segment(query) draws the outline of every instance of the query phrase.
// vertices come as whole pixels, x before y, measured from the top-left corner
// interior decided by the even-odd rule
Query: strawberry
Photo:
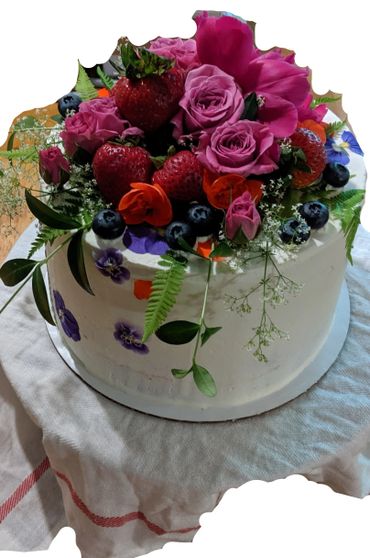
[[[304,128],[298,128],[291,137],[291,145],[297,156],[298,150],[304,153],[304,160],[303,165],[307,168],[302,169],[302,157],[300,157],[300,164],[297,164],[297,168],[294,168],[291,173],[293,179],[292,186],[297,189],[304,188],[310,185],[320,177],[326,165],[326,153],[325,146],[317,135],[311,130]]]
[[[106,200],[116,206],[117,206],[122,196],[130,190],[130,183],[135,182],[149,182],[151,173],[152,164],[149,153],[144,149],[140,147],[127,146],[110,143],[104,143],[96,152],[93,159],[93,172],[99,189]]]
[[[198,201],[204,198],[204,194],[202,188],[202,184],[203,168],[197,158],[192,152],[184,150],[166,159],[162,168],[154,172],[151,182],[159,184],[170,198],[181,201]]]
[[[113,94],[119,111],[122,117],[128,120],[132,125],[140,128],[147,133],[152,133],[168,122],[178,109],[178,103],[183,94],[184,86],[184,72],[179,68],[173,66],[173,61],[162,58],[146,49],[134,47],[128,43],[122,46],[121,51],[122,62],[125,70],[125,77],[121,77],[115,85]]]

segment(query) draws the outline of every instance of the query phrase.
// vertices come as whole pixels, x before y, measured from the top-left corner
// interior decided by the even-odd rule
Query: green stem
[[[201,337],[201,333],[204,322],[204,317],[206,308],[210,279],[212,268],[213,263],[210,258],[208,264],[208,269],[206,282],[201,313],[199,321],[199,328],[196,339],[192,360],[192,364],[194,365]]]
[[[72,235],[69,235],[62,243],[45,258],[39,261],[35,266],[32,271],[11,296],[8,300],[0,309],[0,315],[12,301],[28,282],[31,278],[36,268],[40,267],[48,262],[70,239]]]

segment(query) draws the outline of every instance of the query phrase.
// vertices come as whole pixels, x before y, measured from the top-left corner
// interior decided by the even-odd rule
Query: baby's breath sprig
[[[275,242],[272,237],[267,239],[265,236],[263,240],[256,240],[249,243],[252,248],[248,249],[263,261],[263,274],[261,280],[245,294],[238,297],[233,295],[227,295],[226,302],[228,309],[234,311],[240,315],[251,313],[252,307],[250,301],[251,296],[257,292],[261,292],[261,318],[258,326],[252,328],[254,332],[253,336],[246,344],[247,349],[252,351],[255,358],[261,362],[267,362],[267,358],[263,349],[277,339],[288,339],[288,334],[279,328],[273,321],[268,312],[268,306],[275,308],[279,305],[284,304],[288,302],[288,296],[295,296],[300,292],[302,285],[289,278],[281,272],[275,260],[275,251],[280,249],[280,244]],[[243,264],[248,264],[245,258]],[[272,228],[270,232],[272,235]]]

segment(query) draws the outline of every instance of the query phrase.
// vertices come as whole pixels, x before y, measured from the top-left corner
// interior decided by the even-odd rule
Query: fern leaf
[[[355,237],[359,224],[360,224],[361,206],[357,206],[353,211],[350,219],[347,223],[343,230],[345,238],[346,254],[347,258],[352,265],[353,263],[351,253],[352,248]]]
[[[152,288],[145,315],[144,328],[144,332],[142,342],[145,342],[160,326],[166,319],[171,309],[175,305],[177,295],[180,291],[185,275],[187,259],[180,262],[171,256],[165,254],[162,258],[161,264],[166,268],[157,271],[152,284]]]
[[[315,98],[317,99],[313,99],[311,103],[310,108],[314,108],[319,105],[321,104],[325,104],[338,101],[342,98],[340,97],[334,97],[326,96],[322,96],[320,97]]]
[[[46,226],[42,227],[37,236],[32,243],[28,254],[28,258],[31,258],[35,253],[35,252],[48,243],[52,244],[56,238],[68,233],[68,231],[58,229],[54,229]]]
[[[97,73],[105,87],[109,90],[111,90],[113,87],[115,83],[113,79],[109,76],[98,66],[97,69]]]
[[[4,157],[10,160],[16,159],[20,159],[20,160],[29,162],[33,161],[37,161],[39,157],[37,149],[33,146],[23,148],[0,151],[0,156]]]
[[[85,101],[90,100],[95,98],[98,96],[95,88],[84,68],[79,61],[79,66],[77,82],[75,88],[78,93],[84,102]]]
[[[341,192],[337,195],[330,198],[326,198],[326,202],[327,201],[334,211],[339,211],[343,207],[354,207],[363,201],[365,194],[365,189],[350,189]]]
[[[344,121],[338,121],[336,122],[328,123],[325,130],[327,138],[334,136],[334,135],[340,131],[346,126],[346,122]]]

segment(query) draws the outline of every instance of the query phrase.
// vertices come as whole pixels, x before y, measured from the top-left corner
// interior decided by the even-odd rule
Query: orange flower
[[[323,123],[319,123],[313,120],[309,119],[303,121],[298,123],[298,128],[305,128],[310,130],[316,134],[323,143],[327,142],[326,141],[326,137],[325,126]]]
[[[166,225],[172,220],[172,206],[164,190],[157,184],[138,183],[130,183],[132,189],[123,196],[119,202],[118,209],[125,221],[128,225],[139,224],[145,222],[157,227]]]
[[[102,88],[97,91],[99,99],[100,98],[105,97],[109,97],[110,95],[109,90],[106,88]]]
[[[223,209],[227,209],[232,201],[233,201],[246,191],[249,191],[256,205],[259,202],[262,196],[262,181],[258,180],[250,180],[236,174],[226,174],[211,181],[209,177],[206,174],[203,183],[203,188],[210,204],[217,208]]]
[[[210,239],[204,242],[198,242],[196,249],[196,252],[200,254],[202,256],[208,259],[214,247],[214,243],[213,239]],[[226,259],[223,257],[217,256],[213,258],[212,257],[212,261],[223,261]]]

